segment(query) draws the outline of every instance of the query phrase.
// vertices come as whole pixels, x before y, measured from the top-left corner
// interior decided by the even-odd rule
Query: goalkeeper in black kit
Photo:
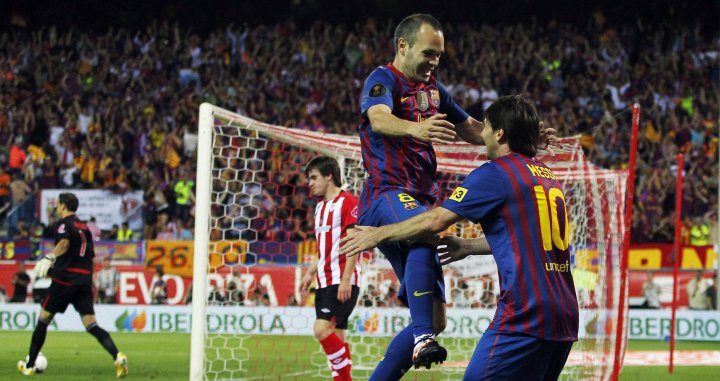
[[[40,316],[32,337],[27,361],[18,361],[18,371],[27,376],[37,373],[35,361],[45,341],[48,326],[56,313],[64,313],[70,303],[81,316],[82,322],[88,333],[94,336],[113,358],[117,378],[125,377],[128,373],[128,361],[126,355],[119,351],[108,332],[98,326],[95,316],[93,306],[92,279],[94,250],[92,236],[85,222],[78,219],[75,213],[78,207],[78,198],[73,193],[60,193],[56,212],[62,218],[55,227],[55,248],[37,263],[34,269],[36,279],[48,276],[52,276],[52,283],[42,304]]]

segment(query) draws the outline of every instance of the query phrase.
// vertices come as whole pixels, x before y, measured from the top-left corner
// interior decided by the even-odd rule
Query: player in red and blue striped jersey
[[[444,240],[451,250],[440,257],[444,264],[461,259],[470,254],[493,254],[497,265],[501,291],[495,316],[476,348],[465,374],[465,380],[521,379],[538,380],[557,379],[566,361],[573,343],[578,335],[579,313],[570,264],[568,220],[563,189],[552,171],[541,162],[534,159],[539,139],[539,121],[534,107],[520,96],[501,97],[488,108],[482,135],[491,161],[474,170],[441,206],[398,224],[378,228],[358,226],[358,233],[349,234],[343,242],[342,251],[349,255],[389,241],[420,239],[440,232],[463,218],[482,225],[486,238],[465,241],[454,238]]]
[[[433,75],[444,49],[444,37],[440,23],[430,15],[414,14],[401,21],[395,30],[396,55],[392,63],[379,67],[370,74],[364,84],[361,100],[362,123],[359,128],[364,167],[368,174],[360,199],[361,214],[359,220],[360,225],[381,226],[402,221],[424,212],[435,203],[438,193],[436,159],[432,144],[451,142],[458,135],[469,142],[481,144],[481,123],[470,116],[456,104],[445,88]],[[435,340],[435,335],[445,327],[443,276],[434,245],[420,242],[408,246],[399,242],[389,242],[379,247],[390,262],[402,285],[397,296],[410,307],[412,324],[396,336],[375,372],[382,379],[399,379],[412,364],[425,366],[444,361],[448,353]]]

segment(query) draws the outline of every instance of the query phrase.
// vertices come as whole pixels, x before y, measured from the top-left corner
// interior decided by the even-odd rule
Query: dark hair
[[[505,132],[499,143],[508,143],[511,151],[530,157],[534,157],[537,153],[539,140],[539,118],[535,107],[526,99],[520,95],[512,95],[510,96],[503,96],[493,103],[486,111],[486,117],[494,131],[501,129]]]
[[[63,204],[69,211],[73,212],[77,211],[77,210],[79,203],[77,197],[72,193],[60,193],[58,200],[59,204]]]
[[[309,172],[313,170],[317,170],[322,176],[332,175],[332,178],[335,185],[339,187],[342,185],[340,174],[340,170],[338,162],[334,158],[327,156],[318,156],[310,160],[305,169],[305,174],[309,176]]]
[[[399,39],[401,38],[405,39],[411,45],[413,45],[415,41],[415,37],[423,24],[428,24],[434,29],[438,31],[442,31],[442,27],[440,23],[436,18],[429,14],[422,14],[418,13],[405,17],[396,27],[394,35],[394,46],[397,54],[397,50]]]

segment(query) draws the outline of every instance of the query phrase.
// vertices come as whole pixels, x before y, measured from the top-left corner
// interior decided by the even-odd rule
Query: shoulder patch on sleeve
[[[57,233],[61,234],[65,233],[65,224],[63,223],[64,224],[60,224],[58,228]]]
[[[461,202],[468,192],[468,189],[461,187],[457,187],[453,192],[449,198],[451,200],[458,201],[456,202]]]
[[[351,211],[350,213],[352,217],[357,219],[358,217],[358,206],[355,206]]]
[[[378,97],[383,95],[386,93],[386,89],[384,85],[378,83],[378,84],[373,85],[370,90],[369,95],[371,97]]]

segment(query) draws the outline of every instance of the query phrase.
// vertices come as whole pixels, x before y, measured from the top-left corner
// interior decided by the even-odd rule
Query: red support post
[[[616,340],[612,375],[611,379],[616,381],[619,379],[619,375],[624,354],[625,328],[625,312],[627,300],[627,290],[628,262],[630,239],[631,220],[633,205],[634,186],[637,151],[639,123],[640,105],[635,103],[632,108],[632,130],[630,152],[630,160],[628,170],[627,190],[625,206],[624,227],[624,243],[622,253],[620,260],[620,283],[616,332]]]
[[[683,166],[684,158],[683,154],[676,155],[677,163],[677,179],[675,205],[675,230],[673,280],[673,288],[672,311],[670,337],[669,373],[673,373],[674,359],[675,336],[676,318],[676,313],[678,305],[678,277],[679,267],[682,256],[682,241],[681,243],[682,235],[681,215],[682,207]]]

